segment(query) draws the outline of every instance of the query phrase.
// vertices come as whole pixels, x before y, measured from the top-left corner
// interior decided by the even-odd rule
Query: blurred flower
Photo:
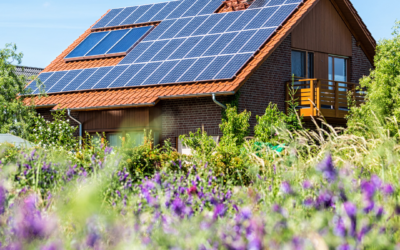
[[[285,181],[286,182],[282,182],[281,187],[281,191],[286,194],[292,194],[293,192],[291,187],[289,183]]]
[[[177,215],[180,216],[184,213],[185,205],[183,201],[178,197],[177,198],[176,197],[172,203],[171,207],[173,212]]]
[[[353,217],[356,216],[357,212],[357,208],[356,207],[353,203],[349,202],[345,202],[344,204],[344,208],[346,212],[349,217]]]
[[[96,243],[99,238],[99,236],[94,232],[90,232],[87,237],[86,240],[86,245],[92,248],[94,248]]]
[[[224,205],[223,204],[219,204],[215,207],[214,212],[213,218],[216,219],[219,217],[223,217],[225,214],[226,210]]]
[[[337,172],[333,164],[333,162],[331,154],[327,154],[327,155],[324,160],[323,160],[317,165],[317,169],[323,173],[324,178],[331,182],[335,181],[337,177]]]
[[[385,195],[392,195],[394,193],[394,189],[392,185],[390,184],[385,184],[384,186],[383,184],[382,190]]]
[[[241,212],[241,216],[242,220],[246,220],[251,218],[252,214],[252,210],[248,207],[246,207],[242,209]]]
[[[337,250],[351,250],[351,248],[349,244],[345,243],[346,244],[343,244],[337,247]]]
[[[197,187],[195,186],[193,186],[188,189],[188,193],[189,195],[193,195],[197,194]]]
[[[312,207],[314,205],[314,201],[313,198],[309,197],[305,199],[303,203],[304,205],[304,206],[308,207]]]
[[[366,181],[362,181],[361,185],[361,189],[366,199],[372,199],[374,195],[375,191],[375,186],[372,182]]]
[[[308,189],[312,188],[312,185],[310,181],[306,180],[303,182],[303,187],[304,189]]]
[[[333,194],[329,191],[322,191],[318,197],[317,198],[315,203],[315,207],[318,209],[330,208],[334,206],[334,199]]]
[[[280,213],[281,211],[281,207],[278,205],[276,204],[275,203],[272,207],[273,212]]]
[[[380,207],[377,209],[376,216],[378,219],[381,219],[384,213],[384,208],[382,207]]]
[[[6,199],[7,198],[6,195],[6,190],[0,183],[0,215],[4,214],[5,213]]]
[[[382,183],[381,179],[377,176],[375,175],[374,174],[371,178],[371,181],[374,185],[376,189],[379,189],[381,187]]]

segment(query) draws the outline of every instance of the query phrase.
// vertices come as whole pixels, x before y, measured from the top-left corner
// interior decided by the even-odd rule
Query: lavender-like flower
[[[281,191],[286,194],[292,194],[293,192],[293,191],[289,183],[287,182],[282,182],[281,187]]]
[[[0,215],[4,214],[5,213],[6,201],[6,190],[1,184],[0,187]]]
[[[325,159],[320,162],[317,167],[317,169],[323,173],[324,178],[328,180],[328,182],[332,182],[336,180],[337,176],[337,172],[333,164],[332,156],[329,153],[325,158]]]
[[[308,189],[312,188],[312,185],[310,181],[306,180],[303,182],[303,187],[304,189]]]
[[[394,189],[392,185],[390,184],[385,184],[384,186],[383,184],[382,190],[384,194],[389,196],[393,194],[394,193]]]

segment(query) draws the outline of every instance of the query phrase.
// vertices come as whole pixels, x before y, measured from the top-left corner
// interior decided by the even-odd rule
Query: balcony
[[[320,117],[340,119],[344,119],[348,113],[349,109],[348,102],[348,96],[350,92],[353,101],[355,105],[359,105],[363,103],[365,99],[365,91],[356,90],[359,84],[353,83],[321,79],[296,79],[293,81],[287,82],[286,89],[286,101],[290,100],[290,92],[298,104],[297,108],[299,115],[306,117]],[[286,110],[288,110],[288,105],[286,102]]]

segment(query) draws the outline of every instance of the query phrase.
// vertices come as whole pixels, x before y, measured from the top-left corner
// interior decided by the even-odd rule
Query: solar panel
[[[147,42],[143,43],[140,43],[136,46],[133,49],[127,56],[125,56],[123,60],[119,63],[120,65],[125,64],[130,64],[137,60],[137,58],[141,56],[153,43],[154,42]]]
[[[234,11],[236,12],[231,12],[227,13],[223,19],[209,32],[209,34],[222,33],[226,31],[232,24],[235,20],[239,18],[239,16],[243,14],[245,12],[243,11]]]
[[[213,13],[222,5],[222,1],[218,0],[211,0],[201,11],[198,15],[212,14]]]
[[[124,25],[135,24],[137,20],[143,16],[153,5],[144,5],[140,6],[119,25]]]
[[[165,31],[169,29],[176,20],[168,20],[160,23],[144,40],[144,41],[148,41],[157,40]]]
[[[234,55],[225,55],[227,56],[222,56],[216,57],[214,61],[208,65],[206,69],[196,78],[196,81],[201,81],[213,79],[216,74],[222,69],[221,65],[225,65],[230,61],[233,56]]]
[[[215,58],[216,57],[203,57],[205,58],[200,58],[184,73],[182,77],[178,79],[178,82],[190,82],[195,81],[195,80],[203,71]]]
[[[91,28],[93,29],[100,28],[104,27],[112,20],[122,11],[125,10],[122,8],[120,9],[113,9],[109,12],[97,23]]]
[[[284,3],[287,4],[292,4],[297,3],[297,4],[302,2],[304,0],[288,0]]]
[[[97,89],[106,88],[120,75],[130,66],[128,65],[123,65],[121,66],[117,66],[111,69],[106,76],[99,81],[96,85],[92,86],[92,89]]]
[[[119,53],[128,51],[144,34],[150,30],[153,26],[145,26],[147,27],[142,27],[133,29],[127,34],[113,47],[109,50],[107,54]]]
[[[214,26],[218,24],[218,22],[227,14],[223,13],[225,14],[220,14],[210,15],[207,19],[207,20],[203,22],[201,26],[192,34],[194,36],[199,35],[203,35],[208,33]]]
[[[184,27],[180,31],[175,37],[183,37],[190,36],[205,20],[209,17],[207,16],[197,16],[199,17],[195,17]]]
[[[196,1],[191,0],[182,0],[180,5],[169,15],[165,18],[168,19],[180,18],[195,2]]]
[[[222,35],[218,34],[215,34],[217,35],[212,35],[206,36],[190,51],[186,57],[187,58],[196,57],[200,57],[217,39]]]
[[[260,8],[267,4],[270,0],[255,0],[248,9],[259,8]]]
[[[92,33],[83,41],[72,51],[64,58],[68,58],[81,57],[85,55],[97,44],[107,35],[110,33],[108,32],[94,32],[96,33]]]
[[[291,4],[293,5],[287,5],[281,6],[278,10],[263,26],[264,27],[269,27],[280,26],[285,19],[292,13],[297,6],[296,4]]]
[[[187,59],[185,60],[181,60],[165,77],[158,83],[173,83],[177,82],[180,77],[198,60],[196,59]]]
[[[105,54],[128,32],[130,31],[128,30],[117,30],[112,32],[111,32],[100,42],[88,53],[87,52],[86,56],[101,55]]]
[[[111,27],[120,25],[120,23],[121,23],[130,15],[139,7],[135,6],[133,7],[128,7],[123,10],[112,20],[106,25],[104,26],[107,27]]]
[[[272,0],[265,5],[266,6],[273,6],[280,5],[285,4],[283,3],[287,0]]]
[[[161,39],[167,39],[172,38],[176,36],[178,32],[180,32],[182,28],[186,26],[192,19],[192,17],[188,17],[190,18],[185,18],[179,19],[162,35],[158,38]]]
[[[184,58],[189,51],[194,47],[198,44],[197,43],[203,38],[200,36],[196,37],[190,37],[185,40],[177,49],[172,53],[168,59],[171,60],[176,59],[180,59]]]
[[[128,65],[129,69],[128,67],[119,77],[117,77],[115,81],[108,86],[108,88],[120,87],[124,87],[141,69],[146,65],[144,64],[131,64],[133,65]]]
[[[261,29],[257,31],[257,32],[242,48],[239,52],[241,53],[248,52],[254,52],[258,50],[261,46],[270,36],[274,31],[276,29]]]
[[[248,40],[255,34],[257,30],[251,30],[247,31],[243,31],[238,34],[233,40],[221,53],[222,54],[234,54],[239,52],[239,51]]]
[[[197,0],[184,14],[182,17],[195,16],[203,9],[208,2],[207,2],[203,0]]]
[[[224,67],[214,78],[215,79],[229,79],[235,76],[240,69],[251,57],[253,53],[248,53],[246,54],[238,54],[233,57]]]
[[[243,30],[246,25],[251,22],[252,19],[257,15],[260,10],[261,9],[252,9],[244,11],[244,12],[230,27],[227,31],[239,31]]]
[[[51,89],[65,74],[69,71],[58,71],[51,75],[45,82],[43,88],[43,90],[47,93],[49,89]],[[37,88],[33,93],[34,94],[39,94],[42,89]]]
[[[68,73],[59,81],[51,88],[46,92],[50,93],[54,93],[62,91],[63,88],[67,85],[80,74],[83,70],[71,70],[73,71],[68,71]]]
[[[137,86],[142,85],[142,84],[153,72],[157,70],[157,68],[163,63],[159,62],[154,62],[156,63],[149,63],[144,66],[127,84],[126,86]]]
[[[99,69],[97,68],[91,68],[89,69],[85,69],[74,79],[67,85],[65,87],[62,91],[72,91],[77,90],[78,87],[83,83],[93,74]]]
[[[153,17],[154,16],[162,10],[167,4],[166,2],[163,3],[155,4],[143,15],[135,22],[138,23],[142,23],[149,22]]]
[[[278,8],[279,7],[271,7],[267,8],[263,8],[251,22],[244,28],[245,30],[250,29],[256,29],[261,28],[264,23],[271,18]]]
[[[84,82],[75,90],[87,90],[92,89],[92,87],[96,85],[99,80],[100,80],[114,67],[102,67],[104,68],[100,68]]]
[[[163,40],[161,41],[155,41],[140,57],[134,62],[137,63],[149,62],[160,50],[162,48],[170,41],[166,40]]]
[[[151,76],[147,78],[147,80],[141,85],[149,85],[158,84],[166,75],[167,74],[180,62],[178,61],[165,61],[162,65],[158,67],[158,68],[155,72],[151,74]]]
[[[42,84],[46,83],[44,82],[55,72],[44,72],[46,73],[41,73],[38,77],[41,83]],[[30,83],[27,88],[29,89],[30,88],[32,92],[32,93],[37,89],[37,85],[38,81],[36,79]]]
[[[180,1],[170,1],[172,2],[168,2],[168,4],[158,13],[149,21],[161,21],[165,19],[180,3]]]
[[[182,38],[180,39],[175,39],[171,40],[153,57],[151,61],[161,61],[166,60],[169,56],[175,52],[175,50],[187,39]]]
[[[208,56],[217,55],[221,53],[225,48],[238,34],[238,32],[234,32],[232,33],[228,33],[222,34],[214,44],[208,48],[208,50],[202,55],[204,56]]]

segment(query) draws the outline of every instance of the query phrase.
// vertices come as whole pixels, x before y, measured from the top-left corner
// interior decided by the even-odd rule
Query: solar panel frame
[[[206,57],[198,58],[194,64],[178,79],[178,82],[193,82],[207,67],[216,57],[215,56],[213,57]]]
[[[275,6],[271,6],[273,7],[268,7],[261,9],[255,17],[245,26],[244,30],[251,29],[258,29],[262,27],[264,23],[266,23],[269,19],[273,17],[274,14],[278,11],[279,7]]]
[[[90,89],[99,89],[106,88],[114,82],[116,78],[124,72],[130,66],[128,65],[118,65],[120,66],[115,66],[100,80]]]
[[[224,65],[228,63],[234,56],[235,55],[226,55],[222,56],[218,56],[205,68],[201,74],[197,76],[196,81],[201,81],[212,80],[219,72],[222,68],[221,69],[220,65]]]
[[[207,2],[207,5],[204,5],[203,1],[198,0],[180,17],[197,16],[208,4]]]
[[[160,47],[164,48],[167,44],[168,44],[169,40],[163,40],[159,41],[156,41],[139,57],[133,62],[136,63],[145,63],[151,61],[151,60],[158,52]]]
[[[230,79],[237,75],[237,74],[244,65],[253,57],[253,53],[245,53],[243,54],[236,54],[221,70],[221,71],[216,74],[213,80],[220,79]]]
[[[162,22],[154,29],[153,29],[151,33],[146,36],[146,37],[142,40],[146,42],[149,41],[153,41],[158,40],[158,38],[164,34],[176,21],[178,19],[174,19],[172,20],[167,20]]]
[[[224,13],[220,14],[210,15],[192,34],[192,36],[201,35],[205,35],[209,33],[212,29],[214,27],[221,21],[226,14],[227,13]]]
[[[158,84],[179,62],[179,60],[175,60],[173,61],[167,61],[163,62],[154,72],[140,85],[151,85]]]
[[[218,0],[211,0],[198,14],[199,15],[203,15],[216,13],[214,12],[223,4],[222,1]]]
[[[119,41],[129,33],[132,29],[128,30],[129,29],[121,29],[123,30],[118,30],[112,31],[97,44],[87,53],[86,52],[85,56],[104,55],[108,53],[115,45],[119,43]]]
[[[96,46],[106,37],[107,37],[110,32],[111,31],[106,31],[104,32],[98,32],[92,33],[88,36],[80,43],[66,56],[65,55],[65,59],[76,58],[82,57],[86,55],[88,53]],[[85,47],[85,54],[80,53],[80,54],[71,57],[70,55],[77,52],[81,46],[84,46],[84,43],[88,41],[89,41],[90,37],[92,37],[92,39],[99,35],[99,34],[104,36],[101,37],[100,35],[100,39],[96,42],[88,45],[88,49],[87,52]]]
[[[165,18],[166,20],[171,19],[179,18],[186,13],[186,11],[196,2],[192,0],[181,0],[181,3]]]
[[[212,56],[221,54],[221,53],[236,37],[239,33],[240,32],[233,32],[229,33],[223,33],[202,55],[203,56]]]
[[[31,88],[31,93],[35,92],[38,87],[36,86],[37,84],[37,80],[36,80],[38,77],[41,82],[41,84],[44,84],[46,80],[54,74],[54,72],[45,72],[43,73],[42,73],[34,80],[27,86],[27,88]],[[44,80],[40,79],[43,78],[44,78]],[[31,87],[32,86],[34,87]]]
[[[125,86],[142,68],[146,65],[144,64],[130,64],[132,65],[127,65],[128,67],[120,76],[115,79],[115,81],[110,84],[107,88],[125,87]]]
[[[273,33],[276,30],[272,28],[266,28],[264,29],[258,29],[256,33],[248,40],[246,44],[244,44],[242,48],[239,51],[239,53],[254,52],[259,50],[260,48]]]
[[[232,12],[228,12],[220,21],[220,22],[213,27],[207,34],[223,33],[228,30],[233,23],[235,21],[245,12],[243,11],[236,11]]]
[[[208,48],[208,47],[212,46],[215,42],[221,35],[222,34],[214,34],[212,35],[204,36],[202,40],[198,42],[196,46],[193,48],[191,50],[185,57],[186,58],[193,58],[200,57]]]
[[[231,43],[227,45],[223,51],[222,50],[221,54],[235,54],[239,52],[240,50],[244,45],[248,39],[252,39],[250,38],[255,34],[257,30],[245,30],[247,31],[242,31],[233,39]]]
[[[262,27],[264,28],[267,27],[279,27],[294,11],[297,7],[299,5],[293,4],[289,4],[291,5],[283,5],[275,12],[273,16],[264,23]]]
[[[138,8],[122,22],[121,21],[120,25],[128,25],[135,24],[137,20],[139,20],[142,16],[146,14],[146,12],[155,4],[147,4],[149,5],[144,5],[138,6]],[[139,13],[142,11],[144,11],[143,13]],[[139,14],[136,14],[137,13]]]
[[[203,24],[208,17],[209,16],[197,16],[199,17],[195,17],[184,27],[175,35],[175,38],[182,37],[186,37],[191,36],[191,35],[199,26]]]
[[[107,54],[111,54],[127,52],[131,50],[133,46],[137,45],[141,38],[142,39],[144,35],[150,31],[153,26],[144,26],[146,27],[141,27],[130,29],[130,31],[125,34],[118,42],[107,51]],[[124,46],[123,41],[124,43],[126,39],[129,39],[130,43],[124,47],[123,48],[125,49],[114,51],[119,47]],[[135,34],[138,36],[135,39],[134,43],[132,43],[134,39],[130,36],[141,31],[142,29],[142,34]]]
[[[131,64],[135,62],[138,58],[150,48],[153,43],[154,45],[154,41],[150,41],[152,42],[142,42],[135,46],[132,51],[125,56],[119,63],[118,65]]]
[[[198,37],[188,37],[167,59],[168,60],[181,59],[185,57],[190,51],[193,47],[194,47],[200,42],[202,38],[201,36],[196,36]]]
[[[158,13],[153,17],[152,18],[150,21],[161,21],[165,20],[167,16],[179,6],[180,2],[178,1],[170,1],[172,2],[168,2],[168,4]]]
[[[112,70],[113,66],[109,67],[102,67],[97,70],[84,82],[75,90],[90,90],[94,86],[102,79],[107,75],[110,70]]]
[[[186,27],[193,18],[194,17],[186,17],[188,18],[177,19],[177,20],[174,24],[169,27],[169,29],[164,32],[157,40],[174,38],[180,31]]]
[[[44,84],[43,82],[44,90],[47,94],[47,91],[55,85],[59,80],[63,78],[68,71],[57,71],[48,78]],[[39,94],[39,88],[38,88],[32,93],[35,94]]]
[[[164,61],[178,49],[186,39],[187,38],[179,38],[170,40],[169,41],[163,48],[159,50],[159,52],[154,55],[154,57],[149,61]]]
[[[125,85],[126,87],[139,86],[144,82],[146,81],[148,77],[152,74],[152,72],[156,71],[158,68],[162,63],[163,62],[149,62],[151,63],[146,63],[146,64],[130,81]]]
[[[232,24],[227,31],[239,31],[243,30],[245,26],[252,21],[255,17],[259,13],[260,9],[251,9],[249,10],[245,10],[243,14],[233,23]]]

